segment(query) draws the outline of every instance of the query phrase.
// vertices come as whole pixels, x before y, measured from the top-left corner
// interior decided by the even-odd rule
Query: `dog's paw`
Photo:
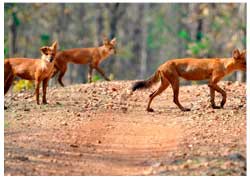
[[[220,106],[212,105],[211,107],[214,109],[221,109],[221,107]]]
[[[150,108],[148,108],[147,111],[150,112],[154,112],[154,109]]]

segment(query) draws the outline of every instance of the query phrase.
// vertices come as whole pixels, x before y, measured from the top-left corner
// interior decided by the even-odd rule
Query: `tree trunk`
[[[239,16],[238,16],[240,20],[241,20],[243,24],[246,24],[246,3],[241,3],[239,6]],[[246,73],[241,71],[237,71],[236,74],[236,80],[240,82],[243,82],[245,80],[246,74]],[[242,28],[238,33],[238,35],[239,37],[243,36],[241,37],[246,37],[246,27]],[[243,43],[243,39],[241,38],[240,37],[241,41],[241,44],[239,45],[241,49],[246,49],[246,45]]]
[[[145,17],[145,15],[148,9],[149,4],[147,3],[145,3],[141,5],[139,9],[140,9],[139,13],[141,18],[142,18],[141,21],[141,45],[140,62],[140,76],[139,74],[140,79],[141,79],[145,78],[147,70],[147,28],[148,26],[147,21]]]
[[[96,24],[96,34],[97,38],[95,39],[97,39],[96,46],[97,46],[101,45],[103,40],[102,41],[103,34],[104,36],[103,30],[104,32],[103,16],[103,14],[101,10],[103,6],[101,5],[103,4],[98,4],[98,6],[97,6],[99,10],[97,13]]]
[[[118,3],[113,4],[110,9],[112,9],[109,12],[111,20],[110,21],[110,33],[109,38],[114,38],[116,34],[117,29],[116,28],[117,22],[119,18],[119,13],[118,9],[120,4]]]
[[[109,39],[115,38],[117,33],[117,26],[118,20],[122,18],[124,11],[125,13],[125,7],[124,9],[125,4],[120,5],[120,3],[108,3],[110,4],[105,4],[109,14],[110,20],[109,24],[110,30]],[[110,67],[108,68],[110,72],[107,72],[108,75],[111,71],[114,74],[120,73],[119,72],[118,68],[114,68],[118,65],[115,60],[115,56],[111,56],[107,62],[105,62],[105,67],[104,67],[106,73],[107,68],[105,68],[106,67]]]
[[[17,36],[17,26],[18,26],[16,22],[15,21],[16,16],[16,12],[13,12],[12,14],[12,18],[9,20],[8,25],[10,29],[9,34],[9,57],[13,57],[16,54],[17,50],[17,46],[16,42]]]

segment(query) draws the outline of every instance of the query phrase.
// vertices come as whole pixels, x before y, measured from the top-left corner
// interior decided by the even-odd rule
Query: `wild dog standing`
[[[96,69],[107,81],[111,80],[106,76],[104,71],[99,67],[99,64],[104,60],[111,55],[116,53],[116,49],[115,47],[116,43],[116,39],[115,38],[110,41],[105,37],[103,40],[103,45],[99,47],[87,48],[78,48],[70,49],[59,52],[56,56],[55,61],[55,65],[56,71],[54,75],[59,71],[58,81],[62,87],[63,86],[64,86],[62,79],[67,69],[67,63],[69,62],[77,64],[89,64],[88,81],[92,83],[92,75],[93,69]]]
[[[189,111],[190,109],[183,107],[180,103],[178,98],[179,94],[179,76],[187,80],[203,80],[208,79],[209,81],[208,85],[210,89],[211,103],[212,108],[223,108],[226,101],[226,92],[216,84],[225,76],[237,70],[246,71],[246,52],[244,49],[241,53],[238,49],[235,49],[232,54],[232,58],[222,58],[200,59],[189,58],[181,59],[176,59],[170,60],[161,65],[153,76],[148,79],[148,80],[136,82],[132,87],[132,91],[143,88],[147,88],[158,81],[159,78],[161,81],[160,87],[150,95],[150,97],[146,111],[153,112],[153,110],[150,105],[154,97],[155,97],[161,93],[171,84],[173,90],[174,96],[173,102],[183,111]],[[215,91],[219,92],[223,96],[220,106],[216,106],[214,101],[215,95]]]
[[[46,91],[48,84],[49,79],[50,79],[53,74],[54,70],[54,60],[57,50],[57,42],[54,42],[51,47],[47,46],[40,48],[42,55],[41,59],[19,58],[13,58],[5,59],[4,64],[4,93],[5,95],[8,91],[13,81],[15,76],[28,80],[35,80],[35,87],[36,99],[38,105],[39,103],[39,91],[40,83],[43,82],[43,101],[42,99],[43,104],[47,104],[46,97]]]

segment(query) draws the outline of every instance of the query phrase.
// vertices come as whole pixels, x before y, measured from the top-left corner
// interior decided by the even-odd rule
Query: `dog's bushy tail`
[[[150,87],[157,82],[158,82],[159,78],[159,73],[157,70],[154,75],[152,75],[149,79],[141,81],[136,82],[133,84],[131,89],[133,90],[131,91],[134,91],[138,89],[148,88]]]

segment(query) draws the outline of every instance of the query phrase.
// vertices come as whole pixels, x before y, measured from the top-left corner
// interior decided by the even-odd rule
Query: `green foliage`
[[[5,47],[4,48],[4,58],[6,58],[8,56],[9,52],[9,48]]]
[[[242,40],[242,44],[244,44],[246,48],[246,41],[247,42],[246,40],[246,36],[244,36]]]
[[[7,58],[9,54],[9,47],[8,44],[9,46],[8,39],[7,38],[4,38],[4,58]]]
[[[211,46],[211,43],[208,37],[204,37],[200,40],[202,41],[198,41],[190,42],[188,45],[187,51],[188,53],[189,54],[193,56],[203,56],[207,54],[208,54],[209,50]]]
[[[95,74],[92,78],[92,80],[93,82],[102,81],[103,79],[99,74]],[[109,79],[112,80],[114,79],[114,74],[112,73],[109,74]]]
[[[152,26],[151,24],[148,29],[147,45],[150,49],[157,49],[161,47],[162,45],[167,43],[166,35],[165,37],[164,34],[166,31],[166,24],[164,18],[162,14],[157,14],[155,18],[155,21],[152,22]]]
[[[212,24],[211,29],[214,31],[220,31],[221,27],[221,24],[217,21],[213,21]]]
[[[183,29],[180,31],[179,30],[178,36],[179,38],[189,41],[191,41],[191,39],[190,35],[189,35],[187,30]]]
[[[13,21],[16,26],[19,26],[21,22],[19,18],[18,19],[17,14],[18,13],[14,12],[12,14]]]
[[[191,39],[190,35],[189,35],[187,30],[183,29],[178,33],[178,37],[187,41],[187,47],[186,45],[187,52],[189,55],[194,56],[201,56],[207,54],[209,51],[210,46],[211,48],[211,43],[208,37],[201,32],[200,32],[196,35],[202,39],[200,41]]]
[[[50,35],[48,34],[41,34],[40,36],[41,46],[47,46],[50,42]]]
[[[102,80],[101,79],[101,77],[97,74],[96,74],[92,77],[92,81],[95,82]]]
[[[9,128],[10,124],[8,122],[4,121],[4,128]]]
[[[26,80],[21,79],[21,80],[16,81],[14,82],[14,86],[13,88],[14,92],[19,92],[23,90],[29,90],[34,89],[34,85],[32,81]]]
[[[118,49],[116,57],[117,56],[121,57],[119,58],[128,59],[132,59],[134,55],[132,52],[133,44],[134,43],[130,42],[128,44]]]

